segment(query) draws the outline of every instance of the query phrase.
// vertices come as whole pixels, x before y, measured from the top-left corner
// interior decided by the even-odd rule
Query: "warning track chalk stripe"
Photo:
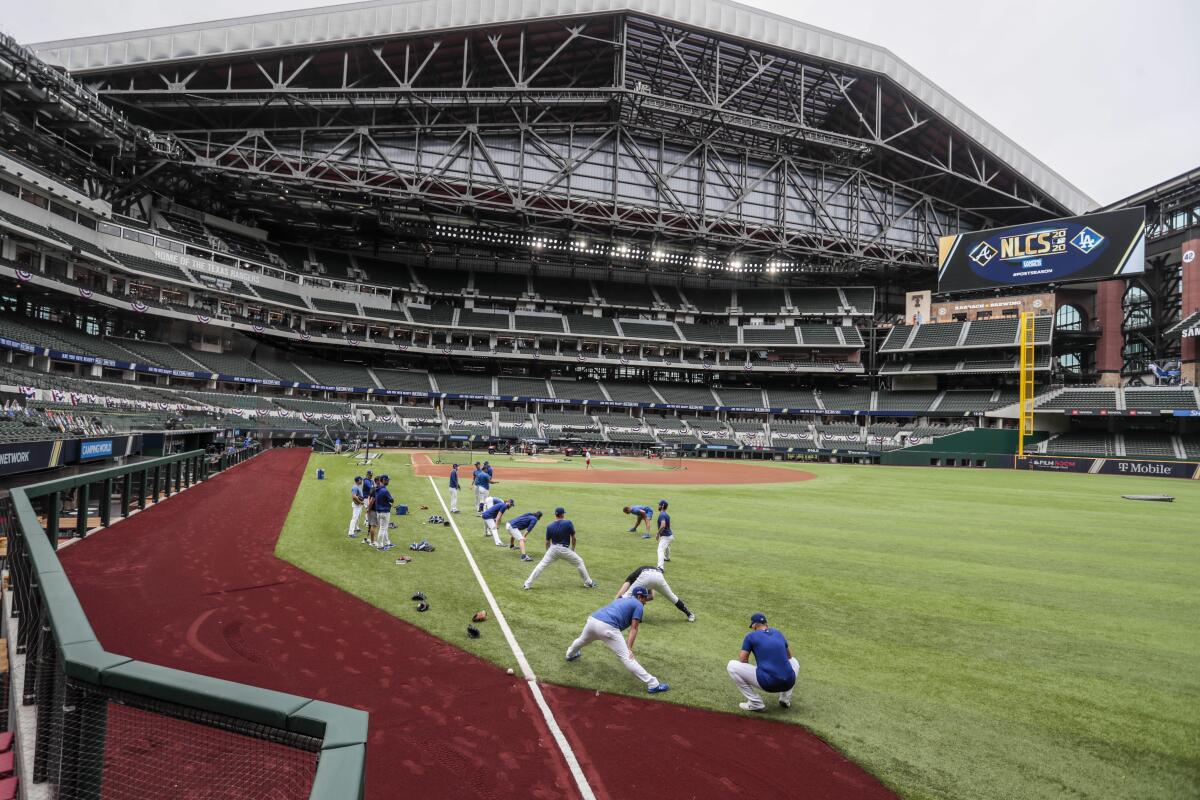
[[[465,555],[469,565],[507,642],[515,657],[534,700],[541,712],[556,744],[564,758],[581,795],[584,800],[596,800],[596,795],[588,781],[572,748],[552,712],[537,682],[536,676],[466,543],[433,477],[429,476],[430,483]]]

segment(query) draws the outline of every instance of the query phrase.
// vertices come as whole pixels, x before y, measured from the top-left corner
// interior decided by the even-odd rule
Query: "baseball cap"
[[[638,586],[633,589],[632,593],[634,597],[649,597],[649,591],[644,587]]]
[[[664,499],[660,499],[658,503],[659,508],[662,508],[668,506],[668,501]]]
[[[453,463],[455,464],[452,464],[452,468],[458,468],[459,465],[457,463]]]
[[[515,505],[515,499],[509,498],[506,502],[510,505]]]
[[[766,616],[762,612],[757,612],[751,615],[750,622],[750,627],[756,624],[766,624],[767,620]]]
[[[362,476],[355,476],[353,480],[357,482],[362,480]]]
[[[367,470],[365,474],[369,477],[374,475],[372,474],[374,474],[372,470]]]
[[[555,514],[558,515],[565,515],[565,509],[562,507],[557,507],[555,510]]]

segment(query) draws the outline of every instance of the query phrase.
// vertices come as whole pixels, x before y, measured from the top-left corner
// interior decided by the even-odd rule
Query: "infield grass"
[[[724,664],[737,654],[750,612],[762,610],[787,636],[802,666],[791,711],[771,707],[768,717],[809,727],[907,798],[1195,798],[1200,791],[1200,483],[1178,480],[974,470],[803,465],[817,480],[761,486],[655,486],[653,470],[635,487],[503,482],[503,459],[495,474],[520,511],[566,506],[579,531],[579,550],[600,587],[587,591],[565,561],[550,566],[530,592],[520,588],[531,567],[482,536],[482,524],[466,502],[456,520],[536,672],[545,681],[646,697],[641,686],[603,647],[589,646],[581,660],[565,664],[563,654],[591,611],[610,600],[629,570],[654,560],[654,543],[629,534],[621,505],[669,499],[677,535],[667,580],[699,616],[693,625],[663,598],[649,604],[635,655],[673,690],[652,700],[742,713]],[[485,622],[481,640],[466,638],[466,620],[485,602],[450,529],[421,524],[430,514],[442,512],[427,478],[413,478],[406,454],[388,452],[374,470],[391,474],[393,493],[414,510],[391,537],[404,548],[380,555],[346,537],[348,486],[357,469],[342,457],[313,455],[278,547],[280,557],[503,667],[516,665],[496,625]],[[1173,504],[1130,502],[1120,495],[1176,494]],[[439,548],[434,554],[408,553],[406,544],[425,535]],[[408,597],[417,588],[428,593],[433,609],[419,615]],[[396,567],[391,556],[413,554],[413,564]],[[543,542],[540,526],[530,550],[537,558]],[[316,466],[327,469],[326,481],[315,481]]]

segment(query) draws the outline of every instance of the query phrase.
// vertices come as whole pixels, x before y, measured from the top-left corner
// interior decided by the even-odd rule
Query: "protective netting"
[[[27,713],[19,735],[33,750],[33,773],[24,777],[29,784],[56,787],[58,800],[292,800],[309,798],[316,770],[320,740],[135,694],[117,692],[65,677],[51,630],[39,612],[40,624],[29,625],[21,688]]]
[[[269,729],[260,729],[257,736],[229,729],[229,724],[209,716],[209,725],[108,701],[105,717],[101,799],[106,800],[145,800],[168,797],[190,800],[229,800],[251,798],[263,800],[295,800],[309,797],[317,763],[317,752],[274,740]],[[60,793],[59,798],[71,797]]]

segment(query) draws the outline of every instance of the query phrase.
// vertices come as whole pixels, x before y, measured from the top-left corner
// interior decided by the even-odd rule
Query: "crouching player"
[[[800,663],[793,656],[787,641],[781,632],[768,626],[766,616],[760,612],[751,615],[750,624],[751,632],[745,637],[737,660],[728,661],[727,669],[730,677],[747,700],[739,705],[742,710],[758,712],[765,710],[765,704],[755,689],[779,693],[778,701],[781,707],[789,709]],[[748,658],[753,653],[757,665],[751,665]]]

